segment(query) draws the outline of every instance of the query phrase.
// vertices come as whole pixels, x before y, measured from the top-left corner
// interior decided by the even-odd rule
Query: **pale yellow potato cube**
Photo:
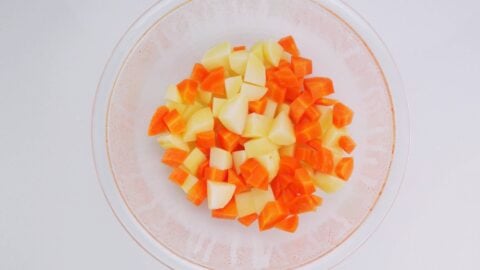
[[[169,85],[167,88],[165,96],[165,100],[174,102],[179,103],[183,103],[183,101],[177,88],[175,85]]]
[[[266,80],[265,66],[264,65],[261,60],[258,59],[254,54],[250,54],[248,59],[244,76],[244,81],[253,84],[261,86],[265,86]]]
[[[212,210],[224,208],[232,198],[234,194],[236,187],[234,184],[223,182],[207,180],[207,194],[208,208]]]
[[[226,95],[228,99],[233,97],[238,94],[242,85],[243,81],[241,76],[233,76],[235,77],[230,77],[226,79],[225,80],[225,85]]]
[[[203,105],[207,106],[211,102],[213,95],[212,93],[207,91],[199,90],[198,93],[198,99],[202,104]]]
[[[243,82],[240,89],[240,94],[247,98],[248,101],[255,101],[260,99],[266,94],[267,90],[264,86],[259,86]]]
[[[278,151],[279,150],[275,150],[265,155],[264,155],[256,157],[254,158],[267,170],[269,177],[269,181],[272,181],[277,174],[278,174],[280,158]]]
[[[251,192],[242,192],[244,193],[236,194],[235,197],[235,202],[236,204],[238,217],[241,217],[249,215],[257,212],[256,210],[253,193]]]
[[[232,51],[232,47],[230,43],[228,42],[222,42],[213,47],[206,52],[203,57],[201,61],[202,64],[209,70],[211,70],[217,68],[221,66],[228,70],[230,65],[229,64],[229,56]]]
[[[243,137],[250,138],[254,138],[263,137],[267,136],[269,130],[272,122],[272,118],[260,114],[254,113],[250,113],[247,117],[245,128],[243,132]]]
[[[158,134],[157,141],[163,149],[175,148],[186,151],[190,151],[190,149],[187,143],[183,141],[183,140],[180,136],[168,133],[164,133],[159,135]]]
[[[190,174],[189,174],[182,185],[181,184],[181,189],[186,193],[188,193],[193,186],[198,182],[198,178]]]
[[[263,50],[264,56],[267,61],[274,66],[278,66],[280,60],[283,54],[283,48],[275,41],[270,40],[265,42],[263,46]]]
[[[232,157],[231,153],[223,149],[216,147],[212,147],[210,150],[210,155],[209,166],[220,170],[227,170],[231,168],[232,166]]]
[[[260,213],[268,202],[276,200],[275,199],[275,198],[270,186],[269,186],[267,191],[260,189],[254,188],[253,187],[251,191],[254,202],[255,208],[256,213]]]
[[[315,184],[316,185],[325,192],[328,193],[333,193],[337,191],[342,188],[345,183],[345,181],[344,181],[339,178],[335,176],[321,173],[317,172],[318,173],[315,173],[313,178],[312,178]]]
[[[214,118],[211,110],[208,106],[204,108],[197,111],[189,118],[187,123],[185,132],[182,139],[186,142],[195,141],[197,134],[203,132],[213,130],[214,124]]]
[[[247,158],[245,150],[241,150],[233,152],[232,153],[232,157],[235,170],[237,174],[240,174],[240,166],[245,162]]]
[[[260,61],[265,62],[264,55],[264,42],[262,41],[260,41],[256,43],[250,48],[250,53],[255,55]]]
[[[232,52],[229,57],[230,67],[232,71],[239,75],[244,75],[248,59],[248,57],[249,53],[245,51],[235,51],[237,52]]]
[[[274,143],[278,145],[290,145],[296,143],[296,138],[293,124],[289,117],[285,112],[281,112],[275,118],[272,123],[271,128],[268,134],[268,138]]]
[[[262,155],[267,154],[278,149],[278,146],[270,141],[268,138],[262,137],[264,138],[258,138],[247,141],[244,145],[245,150],[246,152],[247,158],[262,156]]]
[[[268,98],[264,113],[263,114],[271,118],[275,117],[276,107],[277,109],[278,103],[275,102],[269,99]]]
[[[172,101],[166,101],[166,107],[170,110],[177,110],[181,115],[185,111],[187,106],[185,104]]]
[[[279,105],[278,104],[276,111],[276,115],[280,114],[280,112],[285,112],[288,116],[290,111],[290,106],[287,104],[283,103]]]
[[[204,155],[202,151],[197,148],[194,148],[185,159],[182,164],[191,174],[196,175],[197,173],[198,168],[200,164],[207,160],[206,156]]]
[[[227,101],[226,99],[214,97],[212,103],[212,112],[214,117],[218,117],[221,110],[223,106]]]
[[[245,125],[248,112],[248,100],[242,95],[238,95],[228,100],[222,107],[218,116],[218,118],[225,128],[226,128],[232,132],[241,135],[243,132]]]

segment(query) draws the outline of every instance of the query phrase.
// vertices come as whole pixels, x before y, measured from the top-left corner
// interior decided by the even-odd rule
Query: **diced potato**
[[[183,101],[177,88],[175,85],[169,85],[166,92],[165,99],[168,101],[176,102],[178,103],[182,103]]]
[[[278,149],[277,145],[272,143],[269,139],[262,137],[264,138],[261,138],[253,139],[245,143],[244,146],[246,152],[247,158],[262,156],[262,155],[267,154]]]
[[[248,59],[248,57],[249,53],[245,51],[235,51],[237,52],[232,52],[229,57],[230,67],[232,71],[239,75],[244,75]]]
[[[187,106],[186,106],[185,110],[181,113],[182,117],[184,120],[188,120],[193,114],[204,107],[200,102],[196,101],[194,103]]]
[[[185,111],[187,106],[185,104],[172,101],[166,101],[166,107],[170,110],[177,110],[181,115]]]
[[[287,104],[283,103],[279,105],[278,104],[276,111],[276,115],[277,115],[281,112],[285,112],[288,116],[290,111],[290,106]]]
[[[185,159],[182,164],[191,174],[196,175],[197,173],[198,168],[200,164],[207,160],[206,156],[204,155],[202,151],[197,148],[194,148]]]
[[[222,42],[207,51],[204,55],[201,61],[202,64],[209,70],[211,70],[221,66],[228,70],[229,68],[229,56],[232,51],[232,47],[230,43],[228,42]]]
[[[282,156],[288,156],[292,157],[294,156],[295,144],[290,145],[284,146],[279,149],[279,154]]]
[[[247,117],[245,128],[243,132],[243,137],[252,138],[264,137],[267,136],[269,130],[272,122],[272,118],[259,114],[255,113],[250,113]]]
[[[269,181],[272,181],[277,174],[278,174],[280,158],[278,151],[279,150],[276,150],[264,155],[256,157],[255,158],[266,169],[268,173],[269,177]]]
[[[250,54],[248,59],[244,76],[244,81],[250,83],[264,87],[263,86],[265,85],[266,79],[265,67],[261,60],[258,59],[254,54]]]
[[[330,107],[322,106],[318,105],[320,106],[316,106],[317,110],[319,111],[321,116],[320,117],[319,121],[321,125],[322,131],[322,135],[326,135],[325,134],[333,125],[333,119],[332,110]]]
[[[295,143],[296,139],[293,123],[291,121],[289,117],[285,112],[281,112],[281,113],[277,115],[273,121],[269,132],[268,137],[272,142],[278,145],[290,145]]]
[[[207,194],[208,208],[213,210],[214,209],[220,209],[226,206],[233,196],[236,188],[234,184],[223,182],[207,180]]]
[[[198,90],[198,99],[203,105],[207,105],[211,102],[213,95],[211,92],[207,92],[207,91],[200,90],[199,92]]]
[[[259,213],[261,212],[266,204],[271,201],[274,201],[275,199],[274,195],[270,187],[270,185],[267,191],[259,189],[253,188],[251,190],[256,212]]]
[[[184,142],[180,136],[168,133],[159,134],[157,140],[161,147],[165,149],[174,148],[175,148],[186,151],[190,151],[190,149],[186,142]]]
[[[233,97],[238,94],[242,85],[243,81],[241,76],[235,76],[233,77],[232,77],[225,79],[225,85],[226,95],[228,99]]]
[[[241,135],[243,132],[248,112],[248,100],[242,95],[238,95],[230,99],[223,105],[218,117],[222,124],[229,130],[234,133]]]
[[[267,90],[264,86],[259,86],[244,82],[241,86],[240,93],[242,95],[247,98],[248,101],[255,101],[260,99],[266,94]]]
[[[208,106],[195,112],[189,119],[187,123],[185,132],[183,138],[184,141],[188,142],[196,140],[196,134],[207,131],[213,130],[214,124],[214,118],[212,112]]]
[[[182,185],[181,186],[182,190],[186,193],[188,193],[190,190],[198,181],[197,177],[193,176],[194,175],[189,174]]]
[[[260,41],[256,43],[250,48],[250,53],[255,55],[260,61],[265,62],[264,55],[264,42],[262,41]]]
[[[254,201],[254,197],[252,192],[244,192],[239,194],[235,195],[235,200],[237,209],[238,217],[242,217],[257,212],[256,209]]]
[[[231,168],[232,166],[232,158],[231,153],[223,149],[215,147],[210,148],[210,155],[209,166],[220,170],[227,170]]]
[[[269,99],[268,98],[265,110],[263,114],[268,117],[273,118],[275,117],[275,114],[278,103],[275,102]]]
[[[235,170],[237,174],[240,174],[240,166],[245,162],[247,158],[245,150],[241,150],[233,152],[232,153],[232,157]]]
[[[263,52],[266,60],[274,66],[278,66],[280,60],[284,51],[282,47],[275,41],[269,40],[271,41],[266,41],[263,46]]]
[[[332,148],[339,148],[338,143],[339,138],[342,136],[347,134],[346,129],[344,128],[339,129],[332,125],[324,134],[322,138],[322,144],[325,146]]]
[[[214,97],[212,103],[212,112],[214,117],[218,117],[221,110],[223,106],[227,101],[227,99],[220,98]]]
[[[313,180],[316,185],[325,192],[328,193],[333,193],[337,191],[342,188],[345,183],[345,181],[343,181],[339,178],[335,176],[321,173],[318,172],[314,174]]]

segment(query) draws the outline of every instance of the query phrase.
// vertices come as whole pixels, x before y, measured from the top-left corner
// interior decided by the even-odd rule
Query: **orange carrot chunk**
[[[178,167],[174,169],[169,176],[169,179],[173,182],[179,185],[182,185],[188,176],[188,173],[183,169],[179,167]]]
[[[278,67],[277,71],[275,71],[274,76],[278,84],[283,87],[299,87],[300,85],[296,76],[290,68],[289,66]]]
[[[165,124],[168,128],[171,133],[174,134],[180,134],[184,132],[186,128],[186,126],[185,122],[181,116],[176,109],[174,109],[164,116],[163,120]]]
[[[310,175],[309,175],[308,171],[304,168],[300,168],[296,170],[295,171],[294,180],[289,186],[290,189],[296,194],[310,194],[314,192],[315,192],[315,187]]]
[[[170,149],[166,149],[164,154],[162,158],[162,162],[167,165],[172,167],[176,167],[180,165],[188,155],[188,152],[186,151],[174,148],[168,148]]]
[[[196,143],[197,147],[201,148],[210,149],[210,148],[215,146],[215,132],[213,131],[205,131],[207,132],[203,132],[197,133],[196,138]]]
[[[197,94],[198,82],[194,80],[190,79],[186,79],[177,84],[177,88],[185,104],[193,104],[195,100]]]
[[[304,92],[299,96],[291,103],[290,108],[290,116],[295,123],[298,123],[305,112],[313,103],[314,101],[311,95],[307,92]]]
[[[289,36],[284,37],[279,40],[278,43],[282,46],[285,51],[289,53],[293,56],[299,56],[300,53],[293,37],[289,35]]]
[[[317,139],[310,140],[307,144],[311,147],[316,150],[318,150],[322,149],[322,145],[321,140],[317,138]]]
[[[204,201],[207,195],[206,188],[205,184],[201,181],[198,181],[189,191],[187,194],[187,199],[191,201],[193,203],[198,206],[199,205]]]
[[[313,153],[312,149],[310,147],[303,145],[298,145],[298,143],[295,147],[294,152],[294,158],[295,158],[300,161],[305,161],[310,160],[311,156]]]
[[[297,77],[303,77],[312,73],[312,61],[309,59],[304,58],[295,56],[291,56],[291,65],[294,72]]]
[[[277,68],[273,66],[271,67],[266,69],[266,80],[267,82],[274,81],[274,78],[275,80],[274,74],[277,70]]]
[[[260,231],[263,231],[269,229],[273,227],[279,222],[286,218],[288,214],[288,212],[279,201],[271,201],[266,204],[264,208],[261,212],[258,219],[259,223],[259,227]]]
[[[287,156],[281,156],[280,159],[279,165],[279,169],[278,173],[279,175],[281,174],[294,175],[296,169],[300,168],[300,164],[299,160],[293,157]]]
[[[266,96],[265,96],[260,99],[256,101],[251,101],[248,103],[249,113],[254,113],[263,114],[265,110],[267,103],[268,100]]]
[[[302,123],[296,126],[295,130],[296,134],[296,139],[297,143],[302,143],[307,142],[313,139],[319,138],[321,136],[322,132],[321,126],[319,122],[317,121],[310,121],[312,122],[308,122]]]
[[[224,70],[223,66],[218,68],[214,69],[211,71],[209,73],[201,83],[201,88],[206,91],[213,93],[215,96],[224,98],[226,95],[224,81]]]
[[[197,170],[197,177],[200,179],[205,179],[206,169],[207,168],[209,167],[209,160],[205,160],[207,161],[202,162],[199,166]]]
[[[288,217],[283,220],[279,222],[275,225],[275,228],[288,232],[292,233],[295,232],[298,226],[299,219],[298,215],[295,215]]]
[[[201,64],[200,63],[196,63],[193,68],[190,78],[191,79],[200,83],[201,82],[202,82],[209,73],[207,69]]]
[[[241,174],[244,178],[246,184],[253,187],[266,190],[268,189],[268,172],[257,160],[253,158],[248,158],[240,167]]]
[[[315,106],[311,105],[312,106],[308,107],[304,114],[304,117],[311,121],[316,121],[320,118],[321,114],[320,113],[316,108]]]
[[[328,78],[322,77],[315,77],[311,78],[308,78],[304,80],[304,85],[305,89],[311,93],[312,97],[316,100],[330,94],[334,93],[334,90],[332,80]]]
[[[238,218],[238,221],[243,225],[247,227],[251,225],[258,217],[259,216],[255,213],[251,214],[244,216],[240,218]]]
[[[227,129],[220,124],[218,124],[216,131],[217,133],[218,145],[222,148],[230,152],[234,151],[236,149],[240,142],[241,137],[239,135],[232,132]]]
[[[273,81],[267,81],[266,86],[268,90],[267,94],[265,95],[269,98],[278,103],[283,103],[285,100],[287,89],[283,87],[282,88],[279,84],[272,80]]]
[[[313,151],[309,164],[316,170],[323,173],[329,174],[333,172],[334,163],[333,156],[332,152],[326,148],[322,147],[322,148],[315,151]]]
[[[349,136],[346,135],[342,136],[341,136],[338,141],[339,146],[346,152],[350,154],[351,153],[352,153],[356,146],[356,145],[355,141]]]
[[[242,46],[237,46],[233,47],[233,51],[242,51],[246,50],[246,46],[240,45]]]
[[[316,200],[312,198],[312,195],[308,194],[304,194],[306,195],[301,195],[297,197],[296,197],[289,203],[288,208],[290,213],[294,214],[298,214],[306,212],[315,211],[317,207],[317,203]]]
[[[333,108],[333,121],[334,125],[338,128],[341,128],[348,125],[352,122],[353,118],[353,112],[350,108],[345,105],[341,103],[336,103]]]
[[[322,98],[317,99],[315,102],[316,105],[330,106],[334,105],[339,102],[338,101],[334,99],[322,97]]]
[[[212,217],[219,218],[230,219],[234,219],[236,218],[238,214],[236,205],[235,200],[236,199],[233,199],[224,207],[225,208],[212,210]]]
[[[289,87],[291,88],[286,88],[285,99],[286,101],[291,102],[295,100],[297,98],[302,94],[302,88],[300,87]]]
[[[204,177],[208,180],[218,181],[222,182],[226,180],[227,178],[227,172],[226,170],[222,170],[211,167],[207,167],[205,168]]]
[[[335,172],[338,177],[346,181],[347,180],[349,179],[352,173],[354,164],[353,159],[352,157],[343,157],[338,163],[335,168]]]
[[[313,194],[311,194],[310,197],[315,205],[318,207],[318,206],[322,206],[321,205],[323,201],[324,200],[320,197]]]
[[[227,182],[236,186],[235,193],[236,194],[248,191],[250,189],[244,182],[241,178],[241,177],[237,175],[233,169],[229,169],[228,171]]]
[[[152,116],[148,130],[148,136],[153,136],[165,131],[167,131],[167,127],[163,121],[164,116],[168,114],[169,110],[166,106],[162,106],[157,108],[153,116]]]

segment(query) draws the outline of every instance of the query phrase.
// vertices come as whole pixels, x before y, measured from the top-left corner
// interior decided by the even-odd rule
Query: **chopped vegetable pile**
[[[166,104],[158,108],[152,117],[148,131],[149,136],[158,136],[158,142],[165,150],[162,162],[173,169],[169,177],[171,181],[179,185],[193,204],[200,205],[206,198],[212,217],[237,220],[246,227],[257,220],[260,231],[276,228],[288,232],[294,232],[298,226],[300,214],[316,210],[322,203],[322,198],[315,194],[317,187],[328,193],[336,192],[351,176],[354,164],[351,154],[356,145],[346,128],[353,120],[353,110],[329,96],[335,92],[331,78],[312,76],[312,60],[302,57],[292,36],[288,36],[276,41],[266,41],[258,42],[248,50],[245,46],[232,47],[228,42],[220,43],[206,52],[201,62],[194,64],[191,75],[176,85],[169,86],[166,93]]]

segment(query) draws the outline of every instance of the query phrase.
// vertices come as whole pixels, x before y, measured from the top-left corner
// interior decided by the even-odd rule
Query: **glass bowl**
[[[408,148],[408,112],[399,75],[387,50],[373,30],[353,11],[340,1],[330,0],[236,0],[229,1],[210,0],[162,0],[144,13],[127,31],[115,48],[106,66],[97,90],[92,117],[92,146],[97,175],[108,202],[119,221],[138,244],[168,267],[176,269],[287,269],[301,267],[316,269],[333,267],[359,247],[378,226],[390,208],[401,185]],[[227,40],[235,44],[251,45],[258,40],[276,39],[290,34],[294,36],[303,55],[313,60],[314,74],[331,77],[335,82],[336,96],[354,109],[355,118],[350,130],[358,145],[354,154],[356,166],[352,177],[341,191],[331,195],[321,194],[325,202],[316,212],[302,215],[299,228],[294,234],[273,230],[260,233],[256,227],[245,228],[237,222],[211,218],[207,206],[196,207],[185,199],[184,193],[167,179],[170,170],[160,163],[162,152],[154,139],[145,135],[152,111],[162,103],[167,85],[179,81],[188,75],[193,64],[199,61],[204,51],[218,42]]]

